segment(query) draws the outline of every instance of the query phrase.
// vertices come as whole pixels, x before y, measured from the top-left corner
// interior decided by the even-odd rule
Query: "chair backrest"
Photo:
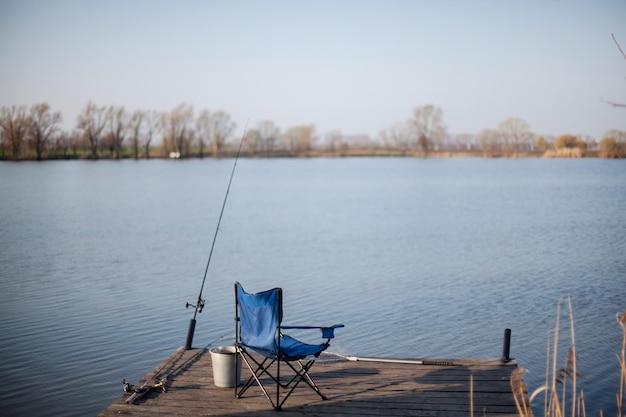
[[[269,354],[277,354],[279,350],[279,339],[280,325],[282,321],[282,288],[276,288],[258,293],[254,294],[250,294],[245,291],[239,282],[235,283],[237,330],[238,328],[237,342],[245,346],[262,351]]]

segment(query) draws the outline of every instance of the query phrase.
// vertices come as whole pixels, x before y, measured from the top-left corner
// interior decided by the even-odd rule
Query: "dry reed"
[[[579,148],[562,148],[554,150],[547,150],[542,157],[547,158],[581,158],[585,156],[583,151]]]
[[[571,345],[567,352],[563,367],[558,368],[558,353],[561,300],[557,304],[556,322],[551,332],[553,337],[548,337],[546,361],[546,376],[545,383],[534,391],[526,401],[527,388],[523,380],[523,375],[529,371],[521,368],[513,372],[511,379],[511,387],[520,417],[528,417],[533,416],[532,405],[533,400],[540,394],[544,394],[543,417],[567,417],[567,406],[572,417],[586,417],[586,410],[583,390],[578,391],[577,380],[577,356],[575,344],[575,333],[573,312],[571,299],[568,295],[567,302],[568,308]],[[621,371],[619,391],[616,396],[617,408],[617,417],[626,417],[624,410],[626,393],[626,311],[617,317],[617,321],[623,332],[621,355],[618,359]],[[567,389],[568,381],[571,381],[571,389]],[[600,417],[604,416],[601,410]]]

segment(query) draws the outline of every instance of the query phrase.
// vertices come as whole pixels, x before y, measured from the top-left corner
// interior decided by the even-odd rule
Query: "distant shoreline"
[[[241,151],[240,158],[266,159],[277,158],[341,158],[364,157],[402,157],[427,159],[432,158],[436,159],[449,158],[479,158],[492,159],[507,158],[511,159],[522,158],[600,158],[598,151],[582,151],[575,149],[563,149],[559,151],[549,150],[545,152],[540,151],[530,152],[526,151],[514,153],[473,151],[434,151],[426,153],[418,150],[406,150],[383,148],[356,148],[334,151],[324,149],[295,153],[287,151],[261,152],[250,153],[246,151]],[[99,155],[97,159],[93,158],[91,152],[86,150],[61,155],[55,154],[44,155],[39,161],[76,160],[144,160],[155,159],[159,160],[168,159],[215,159],[234,158],[237,153],[236,149],[225,149],[218,156],[211,153],[203,153],[193,152],[173,158],[157,149],[146,158],[145,154],[139,154],[137,158],[130,154],[124,154],[117,158],[112,154],[107,153]],[[38,161],[34,155],[24,155],[18,159],[6,153],[0,153],[0,161]]]

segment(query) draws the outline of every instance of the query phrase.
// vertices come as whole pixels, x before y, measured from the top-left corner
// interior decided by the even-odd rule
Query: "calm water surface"
[[[614,316],[626,307],[626,161],[593,160],[367,159],[319,159],[239,160],[205,288],[206,306],[198,321],[194,345],[225,344],[233,333],[233,282],[239,280],[250,292],[281,285],[285,292],[285,322],[317,324],[345,323],[330,349],[336,353],[356,356],[451,357],[501,357],[504,328],[513,330],[511,354],[530,372],[525,379],[532,391],[543,383],[548,332],[555,322],[557,301],[572,295],[580,373],[589,415],[616,415],[615,396],[620,384],[616,355],[621,347],[621,333]],[[16,416],[93,416],[120,396],[122,378],[135,382],[184,343],[191,312],[184,304],[197,298],[233,160],[152,161],[86,161],[0,164],[0,377],[5,383],[0,395],[0,414]],[[570,344],[562,306],[562,351]]]

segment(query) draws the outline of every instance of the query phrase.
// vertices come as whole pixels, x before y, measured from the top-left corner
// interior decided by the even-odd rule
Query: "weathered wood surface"
[[[279,415],[332,417],[341,416],[452,416],[472,416],[471,405],[475,416],[518,416],[510,384],[511,373],[518,367],[515,361],[504,364],[498,359],[445,359],[454,366],[403,364],[363,361],[351,361],[325,357],[312,367],[311,375],[328,399],[324,401],[305,385],[298,386],[286,402]],[[167,374],[166,392],[152,392],[131,404],[125,404],[126,393],[98,415],[99,417],[122,416],[268,416],[277,414],[257,386],[253,386],[239,399],[234,398],[234,389],[215,387],[213,383],[211,356],[208,349],[195,349],[186,351],[181,348],[156,368],[159,377]],[[242,368],[242,380],[250,373]],[[154,371],[145,378],[155,375]]]

